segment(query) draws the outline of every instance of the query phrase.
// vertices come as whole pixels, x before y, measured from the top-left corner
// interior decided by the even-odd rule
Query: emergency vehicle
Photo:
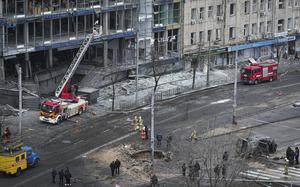
[[[5,145],[2,149],[0,153],[0,172],[11,175],[14,175],[19,176],[23,170],[24,170],[30,167],[36,167],[38,164],[40,159],[37,153],[33,151],[31,147],[27,146],[23,146],[23,144],[22,143],[18,143],[18,144],[11,147],[12,146]]]
[[[40,120],[41,121],[53,124],[60,124],[64,120],[72,116],[83,113],[87,109],[88,101],[85,100],[77,96],[78,86],[74,86],[72,93],[70,90],[71,79],[75,72],[79,64],[88,48],[92,42],[95,36],[101,34],[102,30],[101,28],[97,31],[94,27],[93,33],[88,35],[84,40],[72,62],[63,78],[57,88],[55,92],[56,99],[47,100],[41,103]]]
[[[268,60],[260,62],[255,61],[254,59],[250,58],[249,61],[250,62],[249,65],[245,66],[242,67],[240,77],[242,82],[246,84],[257,84],[264,81],[268,81],[272,82],[272,81],[277,79],[278,75],[278,71],[277,73],[278,67],[278,63],[277,63],[273,60]]]

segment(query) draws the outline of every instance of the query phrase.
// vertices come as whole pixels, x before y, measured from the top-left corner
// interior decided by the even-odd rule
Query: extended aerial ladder
[[[94,29],[92,34],[87,35],[87,37],[85,38],[76,55],[69,67],[63,78],[59,84],[55,92],[55,96],[64,99],[69,99],[73,100],[74,99],[72,94],[67,91],[68,87],[66,86],[69,81],[70,83],[70,80],[74,74],[83,57],[91,43],[92,43],[93,39],[98,33],[95,29]]]

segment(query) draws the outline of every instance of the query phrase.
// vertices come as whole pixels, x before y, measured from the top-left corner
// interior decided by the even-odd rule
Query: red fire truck
[[[251,58],[252,59],[249,59],[250,64],[241,68],[241,72],[240,77],[243,83],[248,84],[257,84],[264,81],[268,81],[272,82],[272,81],[277,79],[278,73],[277,74],[278,64],[273,60],[267,60],[260,62],[258,62]]]

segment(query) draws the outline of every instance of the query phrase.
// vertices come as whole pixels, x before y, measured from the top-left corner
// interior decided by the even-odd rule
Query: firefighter
[[[139,116],[138,121],[139,130],[142,131],[144,127],[144,122],[141,116]]]
[[[138,117],[136,116],[134,116],[133,124],[134,128],[134,130],[139,130]]]
[[[193,131],[190,137],[191,141],[195,140],[195,142],[198,138],[197,137],[196,130],[193,130]]]

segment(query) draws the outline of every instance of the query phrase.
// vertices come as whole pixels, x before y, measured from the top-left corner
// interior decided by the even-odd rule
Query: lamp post
[[[235,55],[235,70],[234,85],[234,95],[233,110],[233,115],[232,124],[237,125],[236,116],[237,100],[237,62],[238,54],[238,50],[236,50]]]
[[[19,95],[19,134],[21,138],[22,132],[22,69],[20,65],[19,65],[17,69],[18,71],[18,79]]]

